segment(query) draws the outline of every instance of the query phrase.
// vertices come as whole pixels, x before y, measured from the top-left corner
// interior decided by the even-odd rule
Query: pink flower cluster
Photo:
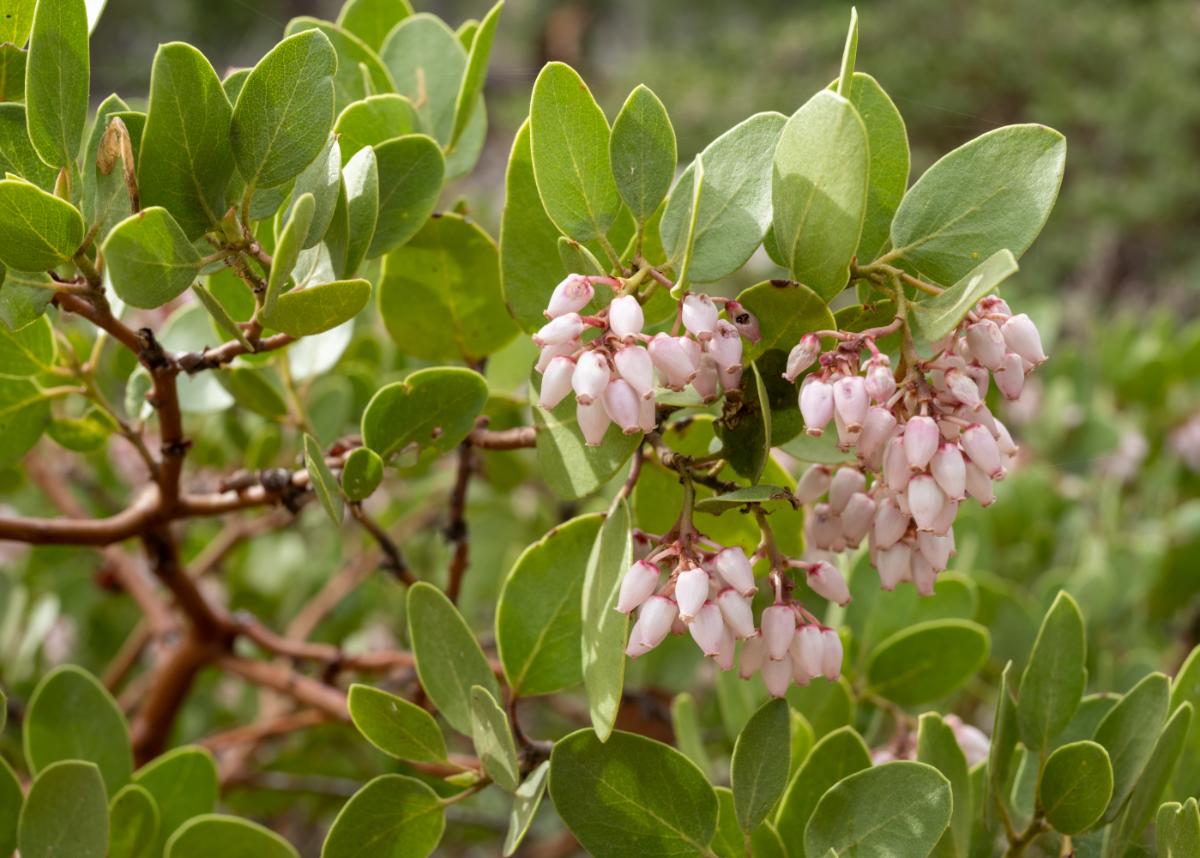
[[[594,297],[597,281],[619,288],[620,281],[572,274],[555,287],[545,312],[548,321],[532,338],[542,350],[536,368],[543,376],[538,405],[551,410],[573,391],[576,399],[577,420],[588,446],[600,445],[610,423],[616,423],[625,434],[648,433],[655,428],[656,383],[676,392],[690,385],[706,403],[716,400],[722,392],[739,389],[743,370],[741,336],[757,339],[757,323],[737,302],[689,292],[681,302],[675,334],[681,321],[684,335],[659,333],[652,336],[642,333],[645,322],[642,305],[633,294],[620,294],[594,315],[581,314]],[[718,301],[724,304],[729,319],[721,319]]]
[[[668,634],[688,632],[702,652],[722,670],[734,669],[736,641],[742,641],[738,669],[743,680],[760,672],[771,695],[782,697],[792,681],[805,686],[818,675],[835,681],[841,672],[843,645],[836,631],[822,625],[800,605],[784,597],[786,589],[780,576],[773,571],[771,577],[776,589],[775,603],[763,609],[756,627],[751,600],[757,589],[750,559],[740,547],[718,547],[694,558],[681,551],[679,542],[665,545],[632,565],[622,580],[616,610],[626,613],[638,610],[625,653],[635,658],[658,646]],[[849,590],[839,571],[829,563],[788,560],[789,567],[806,571],[809,588],[823,597],[843,605],[849,602]],[[671,567],[665,584],[661,583],[664,565]]]
[[[785,377],[793,381],[813,364],[819,367],[803,380],[798,399],[808,434],[819,437],[833,421],[840,450],[856,452],[860,467],[813,465],[800,478],[795,495],[801,503],[811,506],[804,523],[812,558],[856,548],[865,538],[884,590],[892,590],[901,582],[913,583],[922,595],[932,595],[937,574],[945,569],[955,550],[953,524],[960,503],[971,497],[985,507],[994,501],[993,482],[1003,478],[1018,450],[1005,425],[993,416],[984,401],[991,380],[1009,400],[1019,397],[1026,374],[1046,359],[1037,329],[1025,314],[1013,315],[1005,301],[991,295],[980,302],[955,331],[935,345],[933,358],[906,360],[906,372],[898,379],[875,343],[875,333],[841,334],[838,347],[821,355],[818,335],[806,335],[790,354]],[[870,356],[861,362],[864,347]]]

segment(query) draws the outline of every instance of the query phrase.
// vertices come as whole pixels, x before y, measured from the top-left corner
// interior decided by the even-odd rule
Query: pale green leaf
[[[445,826],[443,807],[438,796],[429,786],[415,779],[393,774],[387,774],[371,780],[350,798],[333,822],[321,851],[321,858],[425,858],[433,852],[440,840]]]
[[[0,179],[0,261],[7,267],[24,271],[39,271],[49,269],[70,260],[83,241],[84,223],[79,210],[67,202],[25,181],[17,179]]]
[[[485,688],[477,685],[470,688],[471,730],[475,749],[485,772],[496,784],[506,791],[514,792],[519,784],[519,763],[513,735],[507,716],[494,696]]]
[[[614,121],[610,143],[610,154],[613,172],[619,194],[639,224],[647,220],[665,198],[674,175],[677,158],[676,136],[666,109],[656,95],[646,85],[640,85],[631,92]]]
[[[986,659],[990,642],[987,629],[971,621],[947,619],[930,621],[914,625],[895,634],[880,643],[871,655],[867,668],[867,677],[873,692],[902,705],[911,706],[938,701],[959,689],[975,675]]]
[[[359,684],[352,684],[348,696],[349,714],[355,726],[368,742],[384,753],[401,760],[424,762],[439,762],[447,760],[447,753],[444,737],[434,718],[424,709],[402,698],[382,690]]]
[[[1086,644],[1083,620],[1077,604],[1069,594],[1062,590],[1045,616],[1020,682],[1017,710],[1017,723],[1021,740],[1030,749],[1037,752],[1047,747],[1050,741],[1066,727],[1079,704],[1086,680]]]
[[[166,208],[154,207],[145,209],[123,220],[110,231],[102,246],[108,275],[118,296],[130,306],[149,309],[157,308],[179,296],[194,282],[201,268],[201,256]]]
[[[909,302],[909,319],[915,338],[928,343],[935,342],[953,331],[982,298],[990,294],[1005,280],[1017,271],[1018,266],[1011,252],[1005,249],[998,251],[976,267],[951,287],[927,300]]]
[[[785,747],[790,748],[790,720],[788,703],[781,699],[776,699],[768,702],[756,712],[739,735],[732,754],[730,773],[737,822],[744,832],[751,832],[766,818],[787,786],[789,769],[789,756],[780,752]]]
[[[366,258],[373,258],[391,251],[407,242],[420,230],[434,210],[441,192],[445,173],[444,159],[436,142],[427,135],[406,135],[375,146],[379,185],[378,214],[376,225]]]
[[[64,760],[54,763],[38,773],[25,799],[20,815],[17,837],[20,855],[24,858],[103,858],[107,852],[109,829],[108,811],[104,780],[95,764],[78,760]]]
[[[1082,741],[1064,745],[1056,749],[1046,760],[1039,785],[1038,801],[1049,823],[1061,833],[1071,835],[1081,833],[1099,820],[1113,793],[1113,772],[1108,755],[1102,746],[1092,741]]]
[[[626,636],[628,625],[628,616],[615,610],[621,580],[631,561],[631,522],[628,504],[623,497],[618,497],[612,505],[591,549],[584,578],[581,608],[583,621],[582,648],[582,668],[591,721],[602,743],[610,738],[620,706],[624,681]]]
[[[211,858],[215,853],[225,858],[298,858],[299,853],[279,835],[256,823],[234,817],[217,814],[208,814],[191,819],[176,831],[167,842],[164,858]]]
[[[443,453],[453,450],[474,427],[476,418],[482,411],[488,396],[487,382],[478,373],[464,368],[441,367],[415,371],[403,381],[387,385],[379,389],[364,410],[361,426],[364,445],[372,449],[385,461],[410,445]]]
[[[37,4],[32,24],[25,75],[25,99],[30,140],[39,157],[49,165],[58,168],[73,166],[80,147],[87,122],[90,79],[90,61],[87,12],[84,0],[48,0]]]

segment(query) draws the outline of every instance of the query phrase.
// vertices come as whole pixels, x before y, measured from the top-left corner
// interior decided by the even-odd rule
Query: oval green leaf
[[[786,844],[791,844],[792,854],[803,857],[804,832],[822,795],[835,784],[849,775],[867,768],[871,765],[870,754],[864,742],[852,727],[845,726],[834,730],[818,741],[793,777],[777,812],[775,822],[779,833]]]
[[[347,457],[343,466],[341,477],[342,490],[348,500],[358,502],[367,498],[377,489],[383,478],[384,464],[378,454],[366,447],[360,447],[353,450]]]
[[[676,136],[665,107],[653,91],[644,85],[640,85],[632,91],[613,123],[610,145],[610,154],[613,173],[619,194],[637,221],[642,224],[652,215],[666,196],[675,172],[677,157]]]
[[[79,210],[67,202],[25,181],[17,179],[0,180],[0,260],[5,266],[23,271],[40,271],[53,268],[70,259],[81,244],[84,236],[84,224]]]
[[[332,824],[321,851],[321,858],[426,858],[437,847],[446,824],[440,798],[430,787],[415,779],[389,773],[376,778],[365,785],[344,805]]]
[[[872,654],[867,667],[867,677],[873,692],[900,705],[913,706],[940,700],[962,687],[982,666],[988,654],[990,638],[987,629],[971,621],[948,619],[916,624],[882,641]]]
[[[1113,793],[1113,771],[1108,755],[1102,746],[1092,741],[1080,741],[1057,748],[1047,759],[1042,772],[1038,800],[1048,822],[1061,833],[1071,835],[1081,833],[1100,819]]]
[[[539,807],[546,787],[550,766],[548,759],[542,763],[528,775],[517,790],[514,796],[512,809],[509,815],[509,825],[502,851],[502,855],[506,858],[514,853],[523,839]]]
[[[110,231],[102,246],[102,251],[114,289],[119,297],[131,306],[147,309],[157,308],[179,296],[190,286],[200,271],[201,259],[196,249],[168,211],[160,206],[143,210],[123,220]]]
[[[442,367],[415,371],[404,380],[380,388],[364,410],[361,427],[364,444],[385,460],[410,445],[443,453],[453,450],[469,433],[487,401],[488,389],[486,381],[476,372],[461,368]]]
[[[1062,590],[1044,618],[1020,682],[1017,709],[1017,723],[1021,740],[1028,748],[1036,752],[1046,748],[1051,740],[1066,727],[1079,704],[1086,681],[1086,643],[1083,619],[1077,604],[1069,594]]]
[[[384,753],[401,760],[424,762],[440,762],[446,760],[447,754],[444,737],[434,718],[422,708],[402,698],[385,691],[356,683],[349,688],[348,707],[351,720],[367,741]]]
[[[153,798],[147,790],[135,784],[127,784],[113,798],[109,807],[111,837],[109,845],[108,858],[154,858],[157,854],[154,849],[159,829],[159,812]]]
[[[1093,739],[1106,750],[1112,766],[1113,778],[1112,798],[1104,814],[1105,822],[1114,819],[1136,786],[1151,755],[1167,716],[1170,690],[1168,677],[1160,673],[1151,673],[1139,682],[1106,714],[1097,727]]]
[[[224,858],[299,858],[298,852],[280,836],[258,824],[235,817],[216,814],[209,814],[194,818],[183,825],[167,841],[164,858],[210,858],[217,853]]]
[[[78,760],[64,760],[54,763],[38,773],[21,809],[18,831],[19,853],[26,858],[104,858],[108,849],[109,820],[104,778],[95,764]]]
[[[84,0],[57,0],[38,3],[33,19],[25,71],[25,99],[30,140],[39,157],[54,168],[70,167],[72,172],[87,121],[89,101],[90,67],[88,16]]]
[[[445,164],[441,150],[437,143],[429,136],[418,134],[397,137],[375,146],[379,184],[378,215],[375,229],[366,258],[373,258],[389,252],[409,241],[421,228],[435,209],[445,176]]]
[[[472,734],[475,750],[482,764],[484,772],[501,788],[513,793],[519,785],[520,770],[513,734],[506,715],[494,696],[486,689],[480,686],[473,686],[470,691]]]
[[[369,281],[361,279],[335,281],[290,291],[280,296],[270,313],[264,310],[263,319],[270,327],[296,337],[312,336],[327,331],[353,319],[370,302],[371,288]]]
[[[206,814],[210,814],[215,810],[219,791],[218,772],[213,758],[209,750],[196,746],[184,746],[169,751],[148,763],[134,774],[133,782],[148,791],[154,799],[159,812],[160,821],[154,854],[161,855],[167,839],[187,820]]]
[[[743,831],[750,833],[765,819],[787,786],[789,770],[789,755],[781,751],[790,747],[790,723],[789,706],[785,700],[775,699],[764,704],[749,721],[738,737],[732,754],[730,775],[737,822]]]

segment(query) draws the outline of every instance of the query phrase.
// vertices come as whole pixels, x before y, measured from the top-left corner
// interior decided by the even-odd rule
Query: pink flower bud
[[[583,309],[591,300],[594,294],[594,288],[587,279],[577,274],[571,274],[557,285],[552,294],[545,311],[545,316],[549,319],[553,319],[569,313],[575,313]]]
[[[815,334],[805,334],[797,345],[789,352],[783,377],[790,382],[794,382],[796,378],[811,366],[817,359],[820,353],[820,340]]]
[[[677,607],[674,601],[664,596],[654,594],[642,606],[634,628],[634,634],[640,633],[640,641],[646,651],[658,646],[670,632],[677,615]]]
[[[940,438],[940,434],[936,422],[928,416],[919,415],[913,417],[906,423],[903,437],[905,454],[910,470],[914,473],[924,470],[929,463],[937,449]]]
[[[542,347],[535,368],[538,373],[544,373],[553,359],[559,356],[571,357],[582,345],[578,339],[575,339]]]
[[[815,564],[807,571],[807,582],[810,588],[818,595],[843,607],[849,603],[851,599],[847,584],[839,570],[829,563],[822,561]]]
[[[762,613],[762,632],[766,645],[767,654],[770,659],[777,660],[785,658],[792,637],[795,632],[796,622],[795,612],[790,606],[778,604],[764,609]]]
[[[752,566],[744,551],[740,547],[735,546],[722,549],[716,555],[713,562],[718,573],[725,582],[742,596],[750,596],[757,592]]]
[[[640,433],[639,418],[641,400],[628,382],[621,378],[617,378],[610,381],[603,394],[603,405],[611,420],[621,427],[622,431],[628,435]]]
[[[946,501],[946,497],[933,478],[927,474],[918,474],[911,479],[907,488],[907,498],[911,514],[919,530],[931,530]]]
[[[849,432],[861,431],[863,423],[866,417],[869,403],[864,380],[859,376],[846,376],[836,381],[833,386],[835,408]]]
[[[980,399],[986,398],[990,383],[990,374],[988,370],[980,366],[969,365],[964,371],[975,383],[977,392]]]
[[[675,596],[681,618],[686,622],[691,621],[703,605],[709,594],[709,575],[702,568],[694,567],[683,571],[678,575],[675,585]]]
[[[757,632],[754,623],[750,601],[731,588],[727,588],[718,593],[717,604],[726,624],[738,639],[744,639],[754,636]]]
[[[715,663],[720,670],[727,671],[732,669],[734,665],[735,651],[735,637],[727,626],[723,626],[717,652],[712,656]]]
[[[570,312],[553,319],[543,326],[533,336],[533,341],[540,346],[557,345],[579,337],[585,326],[583,320],[577,313]]]
[[[965,372],[957,369],[950,369],[944,375],[945,383],[951,395],[960,403],[972,410],[978,409],[982,404],[979,386],[973,378]]]
[[[905,534],[911,518],[905,513],[901,511],[894,497],[888,497],[878,504],[875,516],[873,532],[876,546],[881,549],[889,548],[898,542]]]
[[[893,591],[899,583],[910,578],[911,572],[911,548],[906,542],[898,542],[890,547],[879,551],[876,562],[876,566],[881,582],[881,588],[886,591]]]
[[[966,490],[968,495],[985,507],[991,505],[995,499],[992,481],[985,472],[972,462],[968,462],[966,469]]]
[[[754,343],[758,343],[761,339],[759,323],[756,317],[751,313],[739,302],[735,300],[730,300],[725,303],[725,309],[730,320],[742,336]]]
[[[876,454],[882,452],[885,443],[892,435],[897,425],[896,417],[887,409],[881,406],[874,406],[868,410],[857,444],[857,452],[860,459],[867,464],[876,460]],[[879,462],[883,457],[878,456]]]
[[[930,463],[930,471],[939,486],[948,498],[956,500],[962,499],[965,495],[965,463],[958,445],[954,443],[946,442],[939,446]]]
[[[1023,359],[1015,353],[1006,354],[1000,366],[994,370],[993,374],[997,387],[1008,400],[1013,401],[1019,399],[1024,387],[1025,375]]]
[[[659,579],[659,571],[657,567],[640,559],[629,568],[622,579],[616,610],[627,614],[644,603],[654,592],[657,588]]]
[[[608,318],[609,330],[618,337],[625,338],[640,334],[644,325],[644,313],[641,305],[633,295],[624,295],[613,300],[610,304],[608,310]]]
[[[780,659],[775,660],[769,659],[762,665],[761,671],[763,680],[771,696],[777,698],[784,697],[791,681],[792,675],[792,667],[790,661],[785,652],[784,656]]]
[[[844,652],[841,640],[836,631],[832,629],[823,629],[821,633],[822,653],[822,673],[827,680],[836,681],[840,676]]]
[[[883,459],[883,475],[888,489],[894,492],[903,492],[907,486],[910,478],[909,462],[904,449],[903,435],[894,435],[886,444]]]
[[[995,439],[989,430],[980,424],[973,424],[962,431],[961,442],[964,451],[974,464],[978,466],[986,474],[993,479],[999,479],[1003,474],[1003,469],[1000,452]]]
[[[572,390],[572,377],[574,373],[576,364],[574,359],[560,355],[551,360],[545,371],[540,391],[538,404],[542,409],[550,410],[556,407]]]
[[[761,635],[756,635],[745,640],[742,646],[739,662],[739,676],[743,679],[748,679],[761,669],[765,656],[765,644]]]
[[[603,394],[610,381],[611,373],[607,359],[600,351],[588,351],[579,357],[572,378],[572,386],[581,405],[588,405],[599,399]]]
[[[806,624],[797,629],[789,649],[789,655],[792,661],[794,674],[800,674],[807,677],[806,682],[822,674],[822,663],[823,647],[820,630],[816,625]]]
[[[859,492],[852,495],[841,515],[843,531],[848,543],[855,546],[866,536],[872,527],[876,506],[875,502],[870,496],[863,492]]]
[[[843,540],[841,518],[834,514],[828,504],[816,504],[805,522],[810,541],[819,548],[825,550],[840,550],[838,543]]]
[[[1011,310],[1005,301],[996,295],[987,296],[980,300],[976,308],[977,315],[986,315],[999,316],[1006,319],[1012,315]]]
[[[955,499],[947,499],[942,511],[934,522],[931,531],[936,534],[945,535],[951,532],[951,528],[956,517],[959,501]]]
[[[820,437],[833,416],[834,406],[832,385],[813,376],[809,376],[802,385],[799,396],[799,407],[809,435],[813,437]]]
[[[995,322],[989,319],[984,319],[971,325],[967,328],[966,337],[973,357],[984,367],[994,370],[999,366],[1007,349],[1005,344],[1005,340],[1000,328]]]
[[[920,552],[935,570],[940,572],[947,567],[952,551],[952,542],[949,537],[927,532],[919,532],[917,536],[917,545]]]
[[[799,480],[794,495],[801,504],[810,504],[816,501],[829,490],[831,483],[831,471],[828,466],[821,464],[814,464],[807,469]]]
[[[853,494],[864,491],[866,486],[866,479],[862,472],[856,468],[849,466],[843,466],[836,471],[831,480],[829,490],[829,507],[835,514],[841,514]]]
[[[1036,327],[1026,314],[1022,313],[1011,317],[1002,325],[1002,332],[1008,348],[1036,367],[1047,359],[1042,346],[1040,335]]]
[[[720,610],[711,602],[705,602],[689,624],[689,630],[693,639],[706,656],[714,656],[718,653],[725,626]]]
[[[695,376],[697,369],[677,339],[661,332],[653,338],[648,347],[649,354],[665,386],[678,391],[683,389]]]
[[[723,375],[732,375],[741,371],[743,367],[742,360],[743,350],[741,336],[736,328],[728,322],[721,320],[718,324],[716,335],[708,346],[709,352]]]
[[[1000,420],[994,420],[997,445],[1002,457],[1013,457],[1018,453],[1019,449],[1006,426]]]
[[[638,346],[629,345],[618,349],[615,353],[613,360],[618,374],[628,382],[638,396],[643,399],[654,399],[654,365],[647,350]]]
[[[599,401],[588,404],[577,402],[576,413],[576,418],[587,446],[598,446],[602,443],[610,422],[609,414]]]
[[[693,388],[700,396],[703,401],[707,403],[715,401],[720,395],[721,391],[719,380],[719,370],[717,364],[709,354],[702,354],[699,364],[699,369],[691,383]]]
[[[847,452],[855,446],[861,433],[861,426],[853,429],[849,428],[843,419],[841,413],[835,408],[833,418],[837,436],[837,446],[840,451]]]
[[[921,551],[913,552],[911,561],[912,579],[919,595],[925,597],[934,595],[937,572]]]
[[[656,405],[654,399],[641,399],[639,406],[639,417],[638,421],[640,430],[647,434],[652,432],[656,429],[657,425]]]
[[[889,366],[881,362],[872,361],[867,367],[865,381],[865,390],[872,401],[876,403],[884,403],[894,395],[896,388],[896,383]]]
[[[690,293],[684,296],[682,304],[682,321],[685,329],[701,341],[706,341],[712,338],[716,330],[719,311],[709,296],[698,293]]]

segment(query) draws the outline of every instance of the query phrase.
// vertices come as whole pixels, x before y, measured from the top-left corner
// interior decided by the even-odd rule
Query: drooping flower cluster
[[[655,426],[655,382],[675,392],[691,385],[705,402],[715,401],[723,392],[739,389],[743,370],[741,336],[757,339],[757,321],[735,301],[691,293],[682,298],[674,332],[646,335],[643,306],[633,294],[619,294],[594,316],[582,313],[595,296],[596,282],[621,289],[616,279],[571,274],[555,287],[545,312],[548,322],[532,338],[542,350],[535,369],[543,376],[538,405],[551,410],[573,391],[576,397],[577,419],[587,445],[599,446],[610,423],[616,423],[625,434],[649,433]],[[719,305],[724,305],[728,319],[721,319]],[[678,332],[680,322],[685,332]]]
[[[775,569],[769,575],[776,596],[773,604],[763,609],[756,625],[751,601],[758,588],[750,559],[740,547],[724,547],[709,543],[712,550],[699,550],[695,540],[709,541],[692,532],[691,538],[665,539],[644,558],[635,562],[623,577],[616,609],[626,614],[638,610],[625,653],[635,658],[658,646],[671,633],[689,633],[701,651],[723,670],[734,669],[736,641],[742,641],[738,663],[739,675],[745,680],[760,672],[771,695],[782,697],[792,681],[804,686],[819,675],[834,681],[840,676],[844,647],[836,631],[821,624],[811,613],[787,595],[794,583]],[[827,600],[843,605],[851,600],[847,585],[837,568],[824,561],[810,562],[786,559],[788,568],[805,572],[809,588]]]
[[[980,302],[955,331],[934,346],[934,357],[922,361],[910,349],[900,378],[893,373],[889,358],[878,349],[875,339],[896,329],[897,324],[859,334],[839,334],[839,346],[822,355],[817,334],[807,334],[789,355],[785,377],[791,382],[815,363],[819,367],[803,380],[798,401],[809,435],[820,436],[832,421],[841,451],[856,451],[859,466],[812,466],[801,476],[795,493],[799,501],[811,507],[805,519],[806,540],[813,558],[856,548],[865,538],[884,590],[892,590],[901,582],[913,583],[922,595],[932,595],[937,574],[944,570],[955,551],[953,525],[959,504],[971,497],[985,507],[994,501],[993,482],[1003,479],[1018,450],[1010,434],[983,402],[991,380],[1010,401],[1019,397],[1027,374],[1046,359],[1037,329],[1025,314],[1013,315],[1005,301],[991,295]]]

